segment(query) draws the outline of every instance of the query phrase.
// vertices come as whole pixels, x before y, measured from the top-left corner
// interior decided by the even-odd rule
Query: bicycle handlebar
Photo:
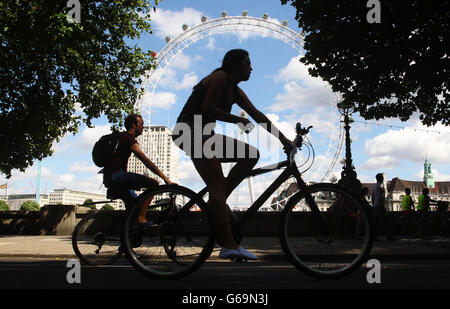
[[[301,147],[303,143],[303,137],[307,135],[310,132],[308,131],[314,127],[310,126],[306,128],[302,128],[301,123],[298,122],[296,125],[296,136],[293,142],[292,146],[293,146],[288,155],[289,165],[290,167],[294,161],[296,152],[297,152],[297,149],[301,150]]]

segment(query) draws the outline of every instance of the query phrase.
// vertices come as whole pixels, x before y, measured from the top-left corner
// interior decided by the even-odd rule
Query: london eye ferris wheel
[[[280,22],[270,19],[267,13],[260,17],[252,17],[248,15],[247,11],[243,11],[241,16],[228,16],[227,12],[222,12],[219,18],[212,19],[202,16],[198,25],[191,27],[185,24],[182,28],[183,32],[175,38],[165,37],[166,44],[162,50],[157,53],[156,64],[156,69],[148,71],[141,77],[144,94],[139,97],[136,103],[137,108],[144,117],[147,124],[151,122],[150,112],[158,85],[166,70],[174,61],[178,57],[193,44],[207,38],[229,33],[249,33],[278,40],[282,42],[300,56],[303,52],[304,38],[304,33],[298,33],[288,27],[287,21]],[[337,109],[338,95],[334,94],[327,87],[329,94],[328,105],[326,109],[328,124],[326,129],[321,131],[326,132],[325,144],[320,153],[321,160],[317,160],[305,176],[307,180],[320,182],[329,180],[339,159],[343,142],[343,128],[339,113]],[[320,123],[318,128],[316,123],[315,128],[320,130]]]

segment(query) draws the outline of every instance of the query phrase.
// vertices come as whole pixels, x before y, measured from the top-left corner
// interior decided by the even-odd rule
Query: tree
[[[115,210],[113,206],[109,204],[105,204],[100,210],[112,211]]]
[[[7,211],[9,210],[9,206],[8,205],[4,200],[0,200],[0,211]]]
[[[90,203],[94,203],[92,199],[87,199],[83,202],[83,206],[85,207],[89,207],[87,208],[93,209],[95,210],[96,208],[95,204],[92,204]]]
[[[414,112],[418,112],[422,123],[426,125],[433,125],[439,122],[450,126],[450,98],[449,85],[450,77],[449,38],[450,6],[449,1],[436,1],[414,0],[407,1],[385,0],[358,1],[350,0],[331,1],[325,0],[281,0],[282,5],[290,2],[297,10],[296,17],[300,27],[305,31],[305,55],[300,59],[304,64],[311,65],[309,71],[312,76],[319,76],[329,83],[335,92],[340,92],[345,99],[356,104],[357,111],[366,119],[377,119],[389,117],[398,117],[403,121],[408,120]],[[373,15],[379,13],[379,23],[369,23],[376,20]],[[381,5],[378,13],[376,5]]]
[[[37,159],[41,159],[52,154],[51,146],[67,133],[76,133],[80,124],[92,125],[92,120],[104,114],[114,126],[122,126],[123,115],[132,111],[139,93],[140,77],[148,70],[154,67],[154,53],[142,49],[133,42],[144,34],[151,33],[149,13],[155,7],[147,0],[124,0],[106,1],[80,0],[80,23],[68,21],[68,13],[72,8],[67,8],[68,1],[38,0],[17,1],[13,0],[1,0],[0,5],[0,137],[2,144],[0,151],[0,171],[10,177],[12,168],[23,171]]]
[[[24,202],[21,206],[19,210],[22,211],[39,211],[40,209],[40,208],[39,204],[35,201],[33,201],[29,200],[29,201]]]

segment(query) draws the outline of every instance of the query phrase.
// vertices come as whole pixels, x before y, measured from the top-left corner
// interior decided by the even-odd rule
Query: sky
[[[304,173],[305,180],[322,181],[338,149],[336,142],[340,125],[339,114],[334,105],[338,97],[321,79],[309,76],[307,68],[299,62],[299,52],[278,38],[274,38],[265,32],[241,31],[234,30],[214,35],[191,44],[160,70],[152,73],[151,78],[158,83],[152,100],[149,88],[143,100],[142,110],[147,111],[150,102],[150,117],[143,113],[145,124],[173,126],[194,85],[220,65],[226,51],[236,48],[243,48],[249,52],[253,70],[250,80],[239,84],[254,105],[264,113],[289,138],[293,138],[296,121],[313,128],[309,137],[314,149],[314,163],[308,160],[304,166],[311,168]],[[407,122],[401,122],[397,119],[365,120],[354,113],[351,131],[353,160],[359,179],[363,182],[375,183],[375,175],[380,172],[385,173],[388,180],[397,177],[408,180],[422,181],[424,157],[429,157],[435,181],[450,181],[450,128],[439,124],[433,127],[422,126],[416,114]],[[301,32],[295,19],[295,9],[276,0],[162,0],[155,13],[151,14],[153,34],[141,37],[136,43],[144,49],[159,52],[166,46],[165,37],[175,38],[183,33],[182,25],[187,24],[191,28],[201,23],[201,16],[206,16],[210,20],[221,17],[221,11],[227,11],[229,16],[241,16],[243,10],[247,10],[249,16],[261,18],[265,12],[269,15],[268,21],[278,23],[286,20],[290,29]],[[105,117],[94,120],[95,129],[82,126],[76,135],[69,134],[53,145],[54,154],[42,161],[40,194],[63,188],[98,193],[105,193],[99,169],[91,161],[91,151],[95,141],[110,130]],[[246,137],[261,152],[260,166],[284,160],[281,144],[267,134],[260,126]],[[0,184],[8,183],[8,194],[36,193],[37,167],[36,163],[24,172],[14,171],[10,180],[0,174]],[[180,162],[179,183],[195,190],[201,189],[204,185],[187,156],[180,152]],[[253,179],[254,193],[259,195],[275,178],[278,171]],[[246,180],[238,189],[233,199],[240,205],[248,202],[249,187]],[[228,135],[237,135],[236,127],[219,122],[218,131]],[[331,175],[339,176],[342,168],[340,161],[345,155],[343,147]],[[303,164],[308,157],[308,148],[304,146],[304,151],[297,157],[297,164]],[[241,111],[235,105],[231,113],[237,114]],[[228,172],[230,166],[224,166],[224,174]]]

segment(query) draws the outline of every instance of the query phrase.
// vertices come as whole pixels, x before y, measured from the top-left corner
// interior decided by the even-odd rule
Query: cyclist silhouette
[[[253,105],[242,89],[238,87],[238,83],[249,80],[252,69],[248,52],[241,49],[235,49],[227,52],[223,59],[222,66],[201,80],[193,89],[192,93],[181,112],[177,120],[177,124],[174,129],[173,138],[176,145],[186,152],[191,158],[196,169],[208,187],[209,197],[208,205],[212,216],[218,243],[222,248],[219,257],[224,258],[234,258],[257,259],[254,255],[238,245],[235,240],[231,231],[226,200],[231,193],[242,181],[246,177],[246,173],[255,166],[259,158],[258,150],[248,144],[233,138],[215,133],[213,129],[217,120],[237,124],[245,130],[250,131],[254,126],[248,119],[231,114],[232,104],[237,103],[251,117],[259,124],[263,124],[268,131],[279,139],[285,148],[290,148],[292,144],[271,122],[268,118]],[[226,178],[223,173],[221,162],[236,162]]]
[[[144,123],[141,115],[135,114],[130,114],[125,119],[125,125],[126,131],[121,134],[116,154],[108,160],[103,171],[103,178],[105,186],[108,188],[108,197],[113,198],[122,198],[128,211],[135,203],[137,196],[134,190],[139,190],[142,188],[155,188],[159,185],[157,180],[143,175],[127,171],[128,159],[133,152],[139,160],[149,169],[164,180],[168,184],[172,183],[166,175],[145,155],[136,139],[136,138],[142,134],[144,127]],[[152,200],[148,200],[147,203],[143,203],[138,218],[138,222],[145,225],[151,225],[152,223],[147,221],[146,216],[147,207]]]

